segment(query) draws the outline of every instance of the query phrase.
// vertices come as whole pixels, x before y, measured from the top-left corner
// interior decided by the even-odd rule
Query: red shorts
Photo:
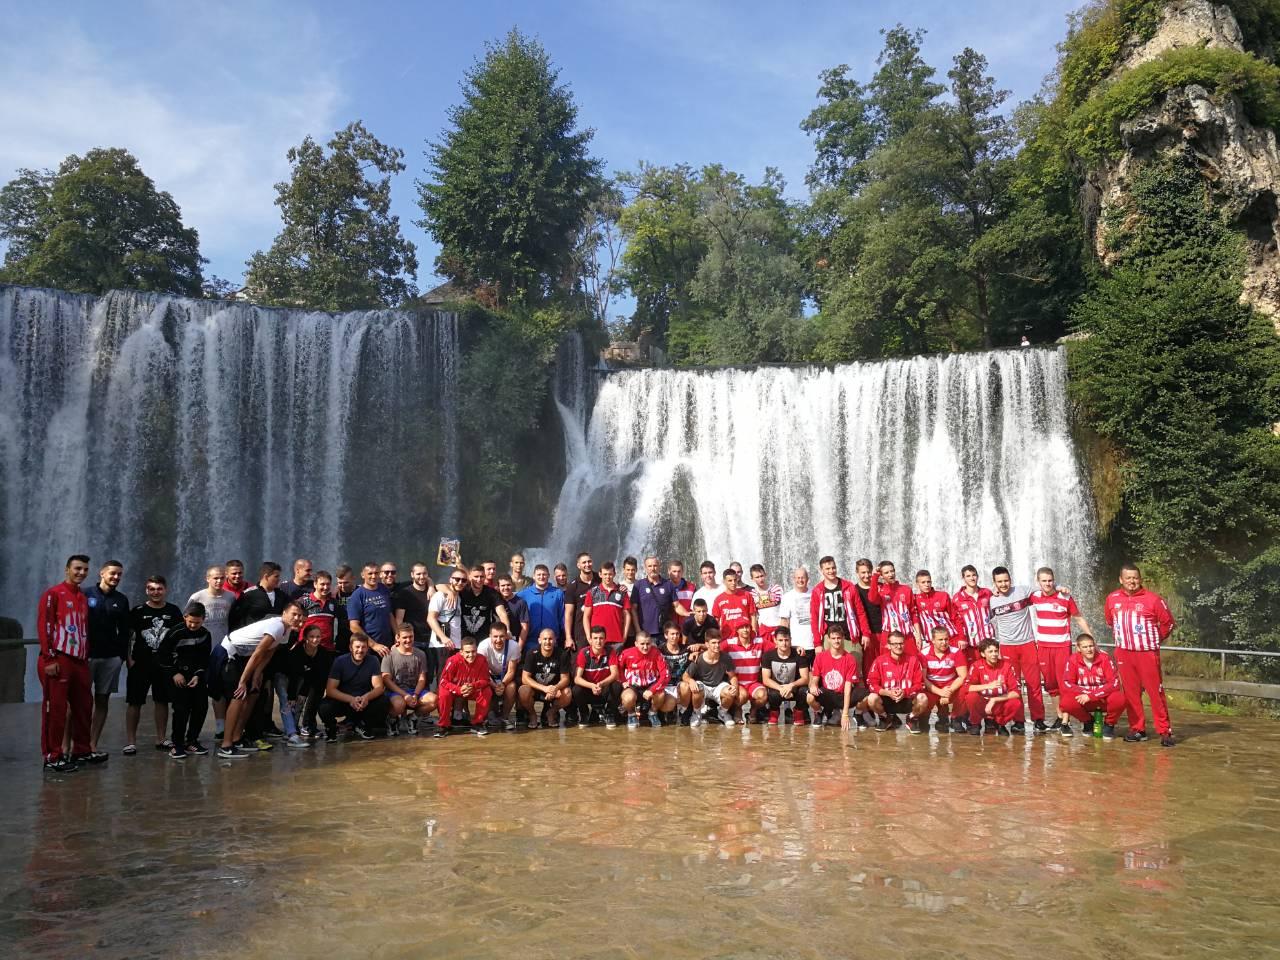
[[[1039,642],[1038,647],[1038,657],[1043,685],[1046,691],[1053,696],[1059,696],[1059,684],[1071,651],[1071,642],[1051,643]]]
[[[762,682],[758,681],[745,681],[739,680],[739,689],[745,692],[748,698],[752,698],[756,690],[766,690]]]

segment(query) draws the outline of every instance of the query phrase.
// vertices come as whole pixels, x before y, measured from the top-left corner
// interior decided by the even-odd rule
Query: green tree
[[[465,75],[462,104],[449,110],[450,128],[428,150],[430,181],[419,181],[419,202],[425,216],[419,224],[430,231],[442,248],[436,263],[438,272],[468,286],[492,286],[496,302],[540,300],[570,278],[574,238],[600,188],[601,163],[587,154],[593,131],[576,129],[577,107],[542,46],[513,29],[501,43],[488,45],[485,56]]]
[[[287,154],[291,169],[290,180],[275,184],[283,227],[269,250],[255,252],[247,262],[246,285],[261,303],[335,311],[396,306],[417,293],[412,281],[418,267],[414,246],[401,235],[398,218],[390,213],[391,176],[404,171],[403,151],[382,144],[357,120],[335,134],[325,148],[308,136]]]
[[[95,148],[82,157],[69,155],[55,172],[24,169],[0,190],[0,237],[9,242],[0,278],[8,282],[56,287],[68,290],[99,294],[117,287],[200,297],[204,259],[199,254],[198,232],[183,225],[179,207],[168,192],[158,191],[130,153],[122,149]]]

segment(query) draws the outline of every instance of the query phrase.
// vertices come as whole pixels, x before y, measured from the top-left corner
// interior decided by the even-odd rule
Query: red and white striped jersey
[[[1041,590],[1035,590],[1030,597],[1033,630],[1037,643],[1068,643],[1071,639],[1071,617],[1076,617],[1080,615],[1075,599],[1059,591],[1047,595]]]
[[[762,638],[756,637],[750,646],[743,646],[735,639],[721,646],[722,653],[730,658],[735,673],[740,683],[759,682],[761,675],[761,657],[771,647]]]
[[[920,626],[923,642],[927,646],[930,642],[931,632],[934,627],[944,627],[948,632],[948,637],[957,635],[959,631],[953,619],[951,597],[944,591],[933,589],[928,594],[920,593],[913,595],[917,621]]]
[[[79,588],[64,581],[46,590],[40,599],[37,617],[37,632],[41,653],[47,655],[53,651],[84,660],[88,656],[87,639],[87,626],[88,608],[87,597]]]
[[[675,591],[675,599],[691,616],[693,605],[693,598],[696,591],[695,583],[687,579],[682,579],[679,583],[672,581]]]
[[[878,603],[881,609],[883,632],[887,633],[897,630],[905,636],[913,636],[913,627],[916,617],[914,592],[906,584],[898,583],[891,587],[880,581],[878,573],[873,575],[870,594],[872,603]]]
[[[992,594],[988,588],[979,587],[976,596],[970,595],[964,587],[953,595],[953,618],[971,647],[976,647],[982,640],[995,637],[990,618],[990,601]]]
[[[931,646],[926,652],[921,653],[919,658],[922,665],[927,683],[939,687],[945,687],[953,683],[958,678],[958,671],[960,667],[968,667],[968,662],[963,652],[949,650],[938,656]]]
[[[1105,608],[1105,620],[1112,630],[1117,648],[1136,651],[1157,651],[1176,625],[1166,602],[1162,597],[1141,587],[1131,595],[1121,589],[1112,592],[1107,598]]]

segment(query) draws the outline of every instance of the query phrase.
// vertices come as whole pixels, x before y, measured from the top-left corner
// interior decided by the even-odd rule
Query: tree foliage
[[[0,237],[9,242],[0,278],[8,282],[54,287],[97,294],[119,287],[200,297],[204,259],[199,254],[198,232],[183,225],[179,208],[170,193],[158,190],[128,150],[97,148],[83,156],[71,155],[62,162],[57,171],[24,169],[0,190]]]
[[[577,130],[577,106],[542,46],[514,30],[500,43],[488,46],[485,55],[465,76],[462,103],[449,111],[451,127],[428,150],[430,180],[419,182],[419,202],[425,216],[419,224],[430,231],[442,248],[436,263],[438,272],[467,286],[490,285],[498,302],[536,301],[565,286],[573,254],[574,239],[601,187],[601,162],[588,155],[591,129]]]
[[[401,235],[398,218],[390,213],[391,177],[404,170],[403,151],[380,143],[358,120],[337,132],[324,149],[309,136],[286,154],[291,167],[290,180],[275,185],[284,226],[269,250],[255,252],[247,263],[246,285],[260,302],[280,306],[294,306],[335,311],[396,306],[415,295],[416,257],[414,246]]]

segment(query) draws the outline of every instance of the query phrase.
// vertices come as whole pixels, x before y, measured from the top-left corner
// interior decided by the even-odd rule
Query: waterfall
[[[894,559],[904,580],[921,567],[932,570],[937,585],[958,589],[960,567],[973,562],[989,584],[992,566],[1008,565],[1018,581],[1029,584],[1037,565],[1054,565],[1060,582],[1084,587],[1091,581],[1094,526],[1090,501],[1069,432],[1065,355],[1061,349],[1021,349],[838,366],[704,371],[643,370],[613,374],[599,387],[578,455],[571,456],[549,543],[537,555],[569,559],[581,548],[609,558],[650,553],[697,562],[763,562],[777,582],[786,582],[786,570],[832,553],[849,577],[857,557]]]
[[[116,291],[100,298],[0,285],[0,614],[16,617],[31,629],[37,593],[61,577],[66,555],[85,551],[96,565],[110,557],[125,562],[125,592],[140,603],[142,578],[155,571],[169,576],[171,598],[180,603],[203,584],[204,567],[234,557],[245,560],[250,580],[263,558],[289,565],[295,556],[309,556],[319,566],[382,560],[384,552],[403,561],[434,556],[434,538],[457,527],[456,409],[458,334],[456,315],[383,310],[334,314]]]

